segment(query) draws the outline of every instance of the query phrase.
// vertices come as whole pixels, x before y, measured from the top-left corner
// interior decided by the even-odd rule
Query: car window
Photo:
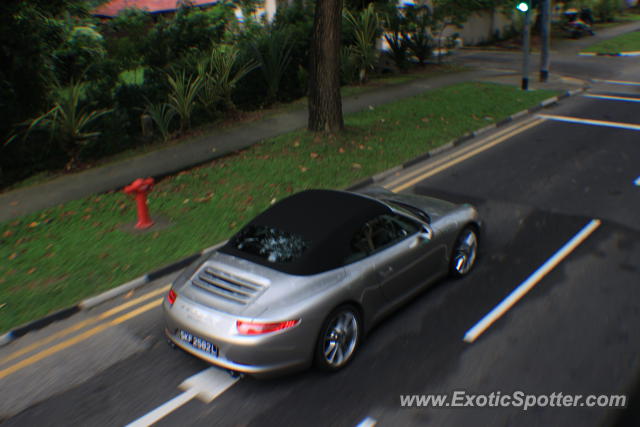
[[[351,241],[350,252],[345,260],[345,264],[349,264],[365,257],[394,243],[418,232],[419,230],[419,225],[410,219],[400,215],[393,214],[389,215],[381,215],[365,223],[354,235]]]
[[[249,225],[242,230],[231,240],[231,246],[240,251],[259,256],[266,259],[270,262],[277,262],[282,263],[294,261],[301,257],[309,245],[301,236],[290,233],[271,227],[259,225]]]

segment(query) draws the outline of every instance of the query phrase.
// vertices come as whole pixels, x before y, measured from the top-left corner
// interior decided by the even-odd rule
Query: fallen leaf
[[[34,222],[31,223],[27,226],[30,228],[34,228],[38,226],[39,224],[39,223],[34,221]]]
[[[157,239],[159,237],[160,233],[159,232],[155,232],[152,234],[152,238],[155,239]]]
[[[108,257],[110,255],[107,253],[101,253],[99,256],[99,258],[104,259]]]
[[[310,155],[311,158],[315,159],[319,157],[319,154],[315,153],[316,152],[311,152]]]
[[[90,214],[83,216],[81,219],[84,221],[88,221],[91,217],[91,215]]]
[[[33,267],[27,271],[27,275],[28,273],[29,275],[35,273],[33,272],[37,271],[37,268]]]
[[[237,223],[235,222],[233,222],[229,224],[229,228],[232,229],[236,227],[237,225]]]
[[[10,230],[8,230],[3,233],[3,237],[7,238],[8,237],[12,236],[13,234],[14,233]]]
[[[16,258],[17,257],[17,253],[13,252],[15,253],[13,253],[7,258],[10,260],[12,260]]]
[[[295,147],[299,147],[300,146],[300,142],[297,138],[293,143],[294,148]]]
[[[362,144],[358,144],[358,148],[362,150],[366,147]]]
[[[190,199],[188,198],[184,200],[183,203],[184,204],[186,204],[190,202]]]
[[[13,201],[8,204],[11,206],[16,206],[20,203],[17,201]]]
[[[297,167],[301,170],[300,171],[304,173],[305,172],[309,170],[310,169],[302,165],[300,165]]]
[[[358,163],[353,163],[352,166],[354,169],[361,169],[362,167],[362,165]]]
[[[421,120],[422,122],[427,123],[428,123],[430,119],[427,117],[423,117]]]
[[[342,154],[343,153],[345,153],[345,149],[341,147],[340,147],[338,151],[338,152]]]
[[[271,205],[275,204],[277,200],[276,198],[273,198],[270,202]]]
[[[130,298],[134,295],[134,291],[132,290],[131,290],[125,294],[123,298],[125,299],[129,299]]]

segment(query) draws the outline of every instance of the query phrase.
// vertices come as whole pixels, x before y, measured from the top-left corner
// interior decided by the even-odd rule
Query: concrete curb
[[[141,287],[158,278],[182,269],[201,256],[214,250],[226,243],[226,241],[217,244],[145,275],[132,280],[117,287],[95,296],[86,299],[73,306],[61,310],[16,328],[0,336],[0,348],[31,331],[42,328],[56,321],[64,319],[82,310],[87,310],[126,293]],[[347,190],[354,190],[381,182],[393,174],[458,146],[467,141],[514,121],[519,118],[556,103],[560,100],[581,93],[585,89],[577,89],[545,100],[536,106],[516,113],[501,121],[484,127],[473,132],[468,133],[457,139],[435,148],[404,163],[362,180],[347,188]]]

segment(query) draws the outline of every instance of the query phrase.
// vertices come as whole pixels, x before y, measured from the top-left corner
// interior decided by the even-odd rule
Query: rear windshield
[[[242,230],[234,237],[230,243],[232,247],[240,251],[261,257],[270,262],[285,263],[298,260],[309,246],[308,242],[298,235],[293,234],[271,227],[260,225],[249,225]]]

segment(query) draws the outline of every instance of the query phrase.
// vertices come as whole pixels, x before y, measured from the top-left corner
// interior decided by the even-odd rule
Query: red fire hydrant
[[[155,223],[150,219],[147,203],[147,194],[152,190],[154,182],[154,178],[138,178],[129,185],[124,188],[124,192],[135,197],[137,205],[138,221],[135,226],[136,229],[145,229],[150,227]]]

